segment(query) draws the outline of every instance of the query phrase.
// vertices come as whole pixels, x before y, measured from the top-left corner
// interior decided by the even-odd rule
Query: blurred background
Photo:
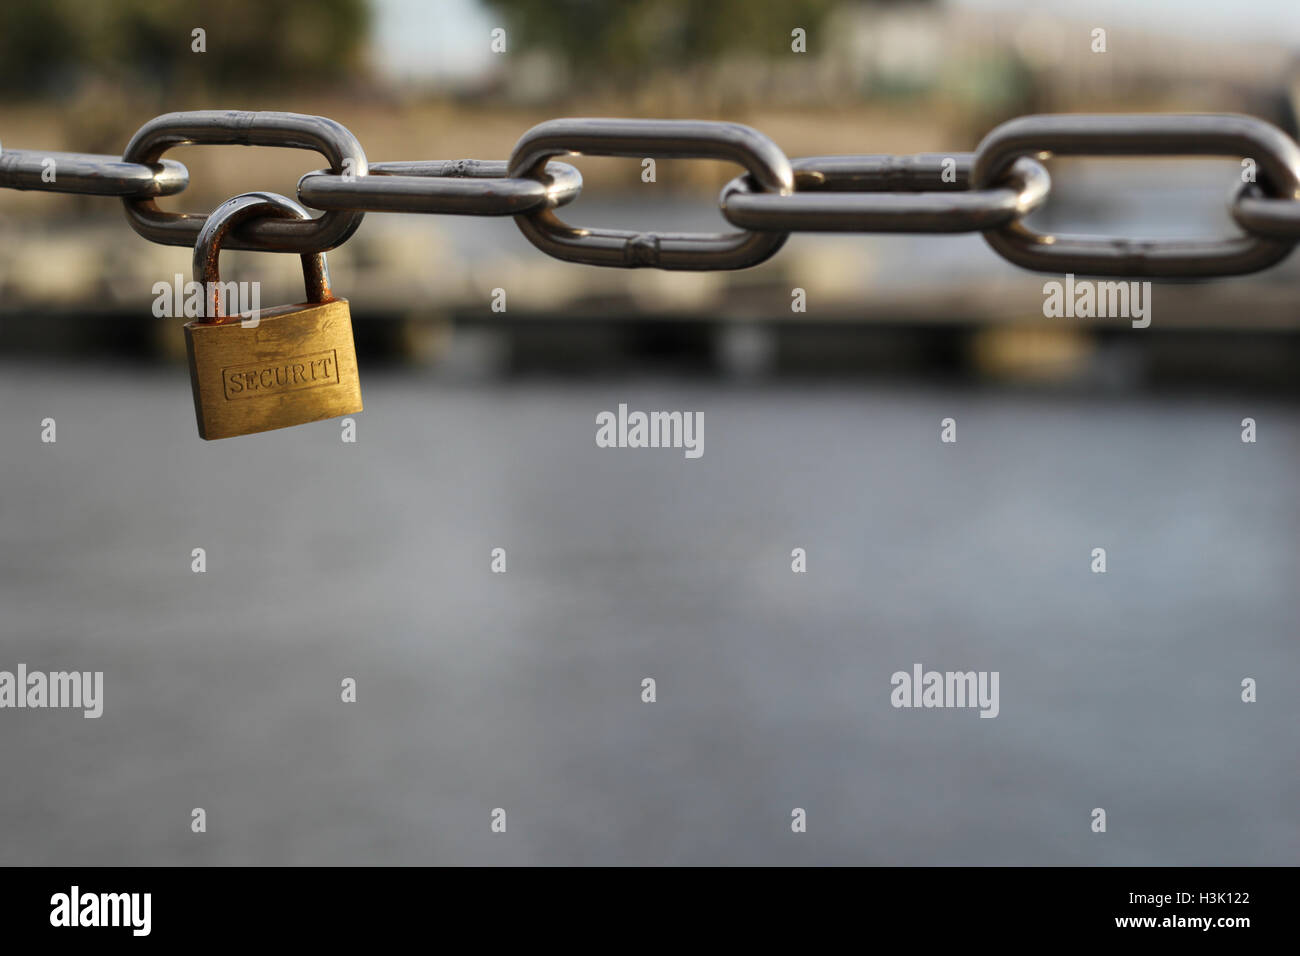
[[[712,275],[605,269],[548,260],[507,219],[374,214],[329,258],[335,293],[350,299],[366,403],[355,446],[340,444],[336,421],[210,444],[196,438],[180,322],[152,317],[153,284],[190,271],[190,249],[153,245],[131,232],[116,200],[0,190],[0,668],[105,670],[106,710],[99,722],[33,711],[0,714],[0,863],[1294,863],[1300,828],[1296,620],[1300,257],[1250,277],[1154,285],[1153,322],[1043,319],[1043,277],[1004,263],[976,236],[797,235],[761,267]],[[746,122],[791,155],[968,151],[1000,121],[1029,112],[1240,111],[1296,134],[1300,111],[1300,9],[1290,0],[1109,2],[770,0],[326,0],[0,5],[0,145],[120,154],[135,129],[158,113],[205,107],[327,114],[358,136],[370,161],[505,158],[529,126],[561,116],[683,117]],[[1200,237],[1233,230],[1225,203],[1239,160],[1052,160],[1053,194],[1029,222],[1042,230]],[[660,160],[651,185],[635,159],[576,158],[586,186],[565,220],[627,229],[724,230],[716,193],[737,169],[722,162]],[[205,210],[253,188],[287,193],[323,159],[297,150],[191,147],[172,150],[192,180],[164,209]],[[705,412],[704,458],[595,449],[595,414],[620,404]],[[1002,672],[1002,716],[892,710],[888,675],[912,665]],[[263,279],[263,304],[302,300],[297,257],[233,252],[222,257],[223,279]],[[491,808],[510,811],[509,839],[488,832]],[[1239,702],[1245,676],[1262,679],[1258,705]],[[809,833],[791,837],[792,806],[809,809]],[[193,806],[209,809],[209,834],[188,832]],[[1088,832],[1094,806],[1109,808],[1110,833]],[[358,703],[339,703],[341,677],[358,678]],[[508,574],[489,573],[491,548],[508,549]],[[1108,574],[1088,572],[1096,546],[1111,551]],[[809,550],[809,574],[789,572],[793,547]],[[958,420],[958,444],[938,442],[944,417]],[[658,679],[659,703],[640,702],[644,676]],[[807,290],[808,313],[790,313],[791,288]],[[38,441],[44,417],[58,420],[57,444]],[[208,573],[191,573],[190,550],[208,551]],[[807,30],[807,54],[790,52],[792,28]],[[1258,421],[1258,443],[1240,441],[1242,418]],[[492,289],[507,289],[508,312],[491,312]],[[1094,28],[1107,30],[1107,53],[1091,52]],[[191,52],[193,28],[205,29],[207,53]]]

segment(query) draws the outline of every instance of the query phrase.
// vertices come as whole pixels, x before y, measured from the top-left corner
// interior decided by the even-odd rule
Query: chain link
[[[1050,180],[1043,166],[1029,159],[1018,160],[1008,171],[1005,184],[978,190],[969,188],[969,179],[974,153],[946,155],[924,154],[908,157],[884,156],[842,156],[805,158],[793,162],[797,191],[787,195],[757,190],[748,175],[734,179],[721,191],[720,206],[729,223],[746,229],[825,232],[891,232],[944,233],[980,231],[1002,226],[1041,206],[1050,188]]]
[[[1253,235],[1268,237],[1294,242],[1300,241],[1300,203],[1293,198],[1267,198],[1259,195],[1257,187],[1244,185],[1232,205],[1231,212],[1239,227]]]
[[[369,167],[360,143],[347,128],[328,118],[294,113],[203,110],[164,114],[145,124],[130,140],[123,155],[127,162],[154,163],[171,147],[196,144],[267,146],[316,150],[329,159],[331,171],[344,176],[365,177]],[[231,233],[225,244],[226,248],[251,250],[311,253],[332,249],[350,238],[364,217],[363,210],[332,211],[307,221],[266,216],[249,221]],[[123,200],[129,223],[142,237],[162,244],[194,246],[207,218],[204,214],[162,212],[152,198]]]
[[[145,198],[174,195],[184,190],[189,182],[188,172],[182,164],[170,160],[150,164],[132,163],[115,156],[90,154],[28,150],[0,150],[0,188],[74,194]]]
[[[721,122],[600,118],[549,120],[524,133],[507,161],[417,161],[368,164],[360,143],[347,129],[329,118],[292,113],[207,110],[165,114],[147,122],[130,140],[122,157],[0,149],[0,188],[122,197],[129,223],[142,237],[164,244],[195,246],[207,215],[163,212],[154,200],[183,192],[190,178],[184,166],[161,156],[176,145],[232,144],[317,150],[329,161],[329,168],[306,173],[298,183],[298,200],[323,214],[307,220],[260,214],[231,229],[225,247],[313,254],[337,247],[357,230],[366,211],[512,217],[536,247],[556,258],[590,265],[688,270],[740,269],[772,257],[792,232],[923,233],[981,232],[993,250],[1016,265],[1042,272],[1161,277],[1206,277],[1255,272],[1280,262],[1300,240],[1300,147],[1279,129],[1259,119],[1233,114],[1034,115],[1013,119],[990,132],[973,153],[809,157],[790,161],[774,142],[750,126]],[[1055,156],[1233,156],[1258,172],[1228,192],[1228,208],[1242,234],[1209,239],[1151,239],[1044,234],[1032,230],[1023,220],[1050,199],[1051,181],[1040,161]],[[715,159],[738,163],[746,172],[726,185],[719,198],[720,212],[739,232],[708,234],[620,231],[569,226],[554,211],[579,197],[583,183],[578,169],[554,158],[573,155]]]
[[[1253,158],[1264,177],[1259,181],[1275,195],[1293,202],[1300,196],[1300,147],[1272,125],[1247,116],[1186,114],[1083,115],[1034,115],[1009,121],[992,130],[977,147],[971,183],[979,189],[993,184],[1018,157],[1044,154],[1102,156],[1157,155],[1200,156],[1224,155]],[[984,233],[986,241],[1006,260],[1036,271],[1135,276],[1202,277],[1248,273],[1272,266],[1290,253],[1294,243],[1253,235],[1207,240],[1154,240],[1061,236],[1036,233],[1018,220]]]
[[[783,195],[794,191],[794,176],[789,161],[773,141],[750,127],[732,123],[672,120],[602,119],[566,119],[547,121],[527,131],[515,146],[509,164],[510,175],[539,176],[548,158],[566,154],[731,160],[745,167],[761,189]],[[745,268],[765,261],[783,245],[787,234],[746,231],[726,234],[644,233],[568,226],[549,210],[516,216],[518,227],[535,246],[557,259],[594,265],[702,271]]]
[[[324,169],[306,174],[298,183],[298,199],[316,209],[488,216],[516,215],[565,205],[580,195],[583,177],[571,164],[550,162],[540,178],[509,177],[505,161],[456,160],[371,163],[368,176],[344,178]]]

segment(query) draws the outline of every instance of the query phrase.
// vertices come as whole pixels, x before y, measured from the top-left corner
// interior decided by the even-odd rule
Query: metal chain
[[[20,190],[46,191],[77,194],[148,198],[173,195],[185,189],[189,182],[188,172],[182,164],[171,160],[150,164],[131,163],[110,155],[104,155],[28,150],[5,150],[0,153],[0,186]]]
[[[556,162],[547,165],[544,175],[538,178],[509,178],[505,161],[460,160],[456,161],[422,161],[370,164],[368,177],[342,177],[327,169],[308,173],[297,183],[300,201],[320,210],[350,210],[491,216],[515,215],[565,205],[577,197],[582,187],[582,176],[572,165]]]
[[[1035,115],[1013,119],[992,130],[972,153],[809,157],[791,161],[771,139],[751,127],[725,122],[601,118],[548,120],[523,134],[507,162],[476,160],[368,163],[361,145],[347,129],[329,118],[291,113],[206,110],[165,114],[146,123],[131,139],[122,157],[0,149],[0,188],[121,196],[132,228],[154,243],[195,246],[207,217],[198,213],[163,213],[154,200],[182,192],[189,183],[185,167],[161,156],[174,145],[234,144],[313,149],[329,160],[329,168],[307,173],[298,183],[298,200],[324,213],[309,220],[262,215],[236,226],[224,243],[229,248],[314,254],[339,246],[356,231],[366,211],[513,217],[521,231],[540,250],[558,259],[594,265],[682,270],[719,270],[751,267],[774,255],[792,232],[921,233],[981,232],[994,251],[1019,266],[1043,272],[1160,277],[1207,277],[1255,272],[1280,262],[1300,240],[1300,147],[1279,129],[1261,120],[1236,114]],[[1049,199],[1052,183],[1040,160],[1056,156],[1234,156],[1253,172],[1228,193],[1229,212],[1244,234],[1211,239],[1172,240],[1050,235],[1031,231],[1022,220]],[[581,155],[721,159],[738,163],[746,172],[723,187],[719,209],[737,233],[699,234],[620,231],[569,226],[554,213],[583,190],[579,171],[554,157]]]

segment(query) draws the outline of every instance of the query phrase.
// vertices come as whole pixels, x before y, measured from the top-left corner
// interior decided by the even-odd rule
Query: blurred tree
[[[742,52],[773,56],[791,53],[791,31],[797,27],[807,31],[811,49],[816,42],[816,30],[840,0],[622,0],[616,3],[599,0],[486,0],[505,20],[513,42],[511,49],[539,48],[553,52],[575,78],[598,77],[618,83],[627,83],[664,69],[693,66],[722,54]]]
[[[158,2],[154,0],[115,0],[93,3],[82,0],[8,0],[0,4],[0,90],[29,96],[56,93],[86,82],[110,81],[127,85],[155,85],[167,88],[255,89],[289,85],[337,86],[355,77],[361,66],[370,19],[367,0],[198,0],[194,2]],[[197,27],[206,30],[207,54],[192,51],[192,31]]]

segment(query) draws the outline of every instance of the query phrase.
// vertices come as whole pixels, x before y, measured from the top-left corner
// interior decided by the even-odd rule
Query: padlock
[[[309,302],[267,309],[247,318],[227,315],[223,303],[230,288],[219,281],[218,260],[221,243],[230,230],[248,218],[267,215],[285,218],[311,218],[305,209],[289,198],[273,193],[249,193],[227,201],[209,217],[198,238],[194,255],[194,278],[205,290],[205,320],[185,324],[186,343],[199,435],[209,440],[261,432],[361,412],[363,406],[348,301],[332,297],[324,253],[301,256]]]

